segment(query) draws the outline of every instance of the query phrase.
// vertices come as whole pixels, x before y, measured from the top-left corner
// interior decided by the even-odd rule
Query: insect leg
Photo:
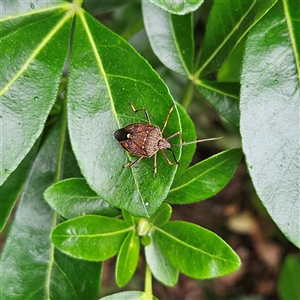
[[[160,150],[165,158],[169,165],[171,165],[171,166],[176,164],[178,165],[180,164],[177,160],[176,158],[173,150],[168,148],[167,150],[170,150],[172,153],[173,157],[175,161],[176,162],[171,162],[170,160],[163,150],[161,148]]]
[[[132,109],[135,113],[140,111],[144,111],[145,113],[146,119],[147,117],[148,124],[151,124],[150,118],[147,110],[143,108],[141,109],[135,109],[135,108],[131,102],[130,105]]]
[[[186,143],[185,142],[183,139],[182,134],[181,132],[177,132],[175,133],[165,139],[168,140],[178,135],[179,135],[182,142],[182,143]]]
[[[164,124],[162,128],[161,132],[162,134],[168,122],[170,116],[175,106],[173,105],[170,109],[168,113]]]
[[[124,168],[128,167],[131,168],[141,161],[141,159],[144,157],[139,157],[138,159],[133,162],[128,162],[124,167]]]
[[[157,171],[157,153],[155,153],[154,156],[154,168],[153,177],[156,175]]]

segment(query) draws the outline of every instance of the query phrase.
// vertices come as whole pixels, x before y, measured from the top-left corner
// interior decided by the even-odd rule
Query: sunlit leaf
[[[116,265],[116,281],[119,286],[123,286],[128,283],[128,282],[132,277],[136,269],[138,261],[139,256],[140,244],[139,235],[138,237],[137,231],[133,230],[127,234],[127,236],[124,240],[119,252]]]
[[[170,167],[162,155],[158,152],[157,165],[157,175],[153,178],[153,159],[145,158],[133,168],[124,168],[129,160],[134,161],[139,157],[128,155],[114,137],[114,132],[118,129],[135,122],[147,122],[143,112],[134,113],[130,106],[131,101],[136,109],[142,108],[147,109],[152,123],[162,128],[169,110],[174,103],[165,85],[144,59],[139,56],[128,44],[87,15],[81,12],[77,19],[72,52],[68,93],[69,103],[69,126],[72,144],[82,172],[90,186],[99,194],[102,199],[117,207],[122,208],[135,215],[146,216],[154,212],[166,196],[176,171],[176,166]],[[167,137],[181,129],[176,107],[169,119],[168,125],[163,134]],[[175,152],[176,158],[180,159],[180,147],[176,147]],[[180,139],[174,138],[174,143]]]
[[[240,265],[240,261],[237,255],[219,236],[208,230],[193,224],[180,221],[173,221],[168,223],[160,228],[155,228],[153,233],[158,245],[165,256],[171,263],[176,268],[181,272],[189,276],[200,279],[218,277],[236,271]]]
[[[124,221],[107,217],[94,215],[86,215],[88,216],[79,217],[69,220],[60,224],[53,230],[51,238],[56,247],[60,249],[63,252],[73,257],[91,261],[101,261],[111,257],[118,253],[123,241],[129,230],[127,225]]]
[[[59,182],[55,184],[50,187],[45,191],[44,196],[47,202],[61,215],[65,218],[70,219],[81,215],[92,214],[90,213],[113,217],[114,216],[120,215],[120,211],[99,198],[99,197],[89,186],[83,178],[72,178]]]
[[[158,280],[164,284],[168,286],[173,286],[177,283],[178,279],[179,272],[167,259],[161,250],[151,232],[150,234],[151,238],[151,243],[145,247],[145,255],[147,263],[154,277]]]
[[[194,165],[185,171],[182,176],[177,179],[173,184],[166,199],[167,202],[179,204],[190,203],[206,199],[214,195],[226,186],[233,176],[240,162],[242,155],[241,149],[231,149],[226,151],[225,151],[211,157]]]
[[[53,9],[49,6],[47,17],[35,18],[35,22],[32,22],[14,31],[14,25],[11,20],[21,20],[27,15],[40,12],[34,10],[20,15],[16,14],[3,18],[0,22],[10,33],[0,39],[1,54],[0,59],[0,86],[1,112],[0,119],[2,131],[1,138],[2,142],[1,155],[0,185],[4,182],[11,172],[13,172],[32,147],[42,131],[48,114],[55,100],[68,48],[70,31],[72,23],[73,11],[66,11],[69,5],[65,4]],[[7,0],[3,9],[9,11],[12,6]],[[46,81],[52,84],[44,84]],[[28,2],[25,6],[29,8]],[[31,5],[35,6],[33,1]]]

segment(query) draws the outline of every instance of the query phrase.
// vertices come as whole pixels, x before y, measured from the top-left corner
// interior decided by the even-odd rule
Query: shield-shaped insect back
[[[136,109],[132,103],[130,105],[134,113],[140,112],[144,112],[147,123],[143,122],[138,122],[126,125],[126,126],[118,130],[114,134],[115,138],[119,141],[120,145],[129,153],[137,157],[133,162],[129,162],[123,167],[127,167],[131,168],[135,166],[144,158],[151,158],[153,155],[153,178],[157,173],[157,153],[161,152],[166,161],[171,166],[180,164],[176,157],[173,147],[176,146],[181,146],[194,144],[206,141],[211,141],[219,138],[212,138],[187,142],[184,139],[181,131],[177,131],[168,136],[164,136],[164,132],[168,124],[171,115],[176,105],[171,106],[167,114],[164,122],[162,128],[151,123],[150,117],[147,108]],[[180,143],[173,143],[171,142],[176,136],[180,137]],[[170,160],[166,153],[166,150],[171,152],[174,161]]]

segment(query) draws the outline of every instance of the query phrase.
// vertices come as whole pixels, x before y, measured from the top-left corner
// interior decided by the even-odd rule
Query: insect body
[[[168,122],[170,115],[174,108],[174,106],[171,107],[167,115],[164,125],[161,129],[157,126],[151,124],[150,118],[147,109],[135,109],[133,105],[130,104],[133,111],[135,112],[144,111],[147,119],[148,123],[134,123],[126,126],[118,130],[114,134],[115,138],[117,139],[122,147],[131,154],[140,157],[133,162],[130,162],[125,165],[125,167],[132,167],[136,165],[144,157],[151,158],[154,154],[154,170],[153,177],[157,172],[157,152],[161,151],[167,162],[171,165],[179,164],[171,147],[171,145],[175,145],[175,144],[171,144],[168,140],[178,135],[179,135],[184,144],[177,144],[175,146],[181,145],[185,145],[210,140],[214,140],[215,138],[203,140],[199,140],[192,142],[187,143],[183,141],[181,132],[177,132],[166,138],[163,137],[163,132]],[[167,155],[165,154],[164,150],[169,150],[172,154],[175,162],[171,162]]]

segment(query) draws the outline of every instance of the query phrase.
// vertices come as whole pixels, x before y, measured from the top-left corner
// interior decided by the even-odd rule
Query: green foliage
[[[300,288],[299,284],[300,272],[300,263],[298,258],[292,255],[286,256],[280,276],[278,289],[281,297],[281,299],[285,300],[292,299],[298,299],[300,296]]]
[[[135,122],[146,122],[144,113],[133,113],[129,103],[147,109],[152,123],[162,128],[170,107],[175,106],[162,135],[166,137],[181,131],[185,142],[196,141],[195,127],[186,111],[193,97],[194,86],[227,121],[240,128],[244,151],[252,180],[258,194],[271,216],[288,239],[300,248],[298,227],[299,213],[299,130],[297,126],[299,102],[299,35],[296,28],[296,18],[299,8],[294,1],[277,2],[273,0],[227,2],[216,0],[210,11],[200,55],[195,55],[194,16],[202,1],[176,1],[177,7],[169,1],[142,1],[141,8],[136,3],[122,4],[85,1],[82,6],[93,12],[115,11],[120,7],[133,8],[143,15],[146,32],[153,50],[164,66],[184,77],[187,83],[181,104],[175,103],[165,83],[147,61],[126,41],[96,20],[81,7],[82,1],[66,2],[58,0],[37,1],[5,0],[0,3],[1,18],[0,57],[0,83],[1,161],[0,186],[1,203],[0,226],[3,229],[18,199],[20,203],[1,256],[1,299],[96,299],[99,293],[102,265],[102,261],[117,255],[116,282],[120,286],[127,284],[135,273],[140,253],[140,240],[145,248],[146,266],[145,291],[124,292],[105,297],[105,299],[152,299],[151,274],[164,285],[172,286],[177,283],[179,271],[194,278],[212,278],[233,272],[239,268],[240,261],[236,253],[216,234],[197,225],[181,221],[170,221],[172,210],[168,203],[183,204],[204,200],[218,193],[232,178],[242,157],[241,149],[228,149],[189,168],[195,149],[195,144],[173,147],[180,166],[170,166],[159,152],[157,160],[157,175],[153,177],[153,158],[144,158],[134,168],[123,168],[129,162],[137,158],[124,150],[113,137],[116,130]],[[237,82],[223,82],[210,80],[219,77],[217,73],[239,41],[247,34],[241,80]],[[141,28],[139,17],[136,23],[128,24],[127,33]],[[281,293],[288,291],[286,280],[281,280]],[[178,136],[169,140],[175,145],[181,142]]]

